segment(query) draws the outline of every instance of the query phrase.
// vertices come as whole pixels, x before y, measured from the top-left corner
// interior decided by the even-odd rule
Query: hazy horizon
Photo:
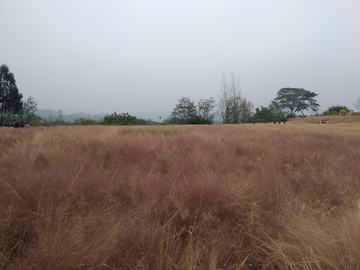
[[[15,76],[19,90],[24,96],[24,101],[32,95],[41,109],[63,110],[65,114],[77,112],[112,113],[128,113],[160,111],[170,113],[182,95],[197,101],[203,98],[220,97],[220,80],[223,72],[234,72],[240,81],[244,96],[257,107],[269,105],[278,90],[284,87],[302,88],[319,94],[316,98],[322,111],[333,105],[344,105],[354,109],[351,103],[360,96],[360,1],[354,0],[339,1],[301,0],[287,1],[283,0],[225,1],[214,0],[184,1],[122,1],[108,0],[104,1],[84,0],[74,1],[18,0],[2,0],[0,4],[0,31],[2,38],[0,45],[0,64],[7,64]]]

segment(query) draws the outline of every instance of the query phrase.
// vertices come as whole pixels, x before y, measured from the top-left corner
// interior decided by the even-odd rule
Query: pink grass
[[[34,128],[14,130],[0,129],[0,267],[4,269],[355,269],[360,267],[360,208],[359,198],[360,178],[360,139],[353,131],[357,126],[320,127],[312,125],[282,125],[260,124],[233,126],[104,127],[72,127]]]

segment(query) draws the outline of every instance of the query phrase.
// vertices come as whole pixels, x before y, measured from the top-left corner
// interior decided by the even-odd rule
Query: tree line
[[[23,96],[19,91],[17,87],[15,78],[14,74],[10,72],[9,67],[4,64],[0,66],[0,107],[1,111],[0,116],[0,123],[2,124],[6,121],[11,121],[15,116],[19,116],[21,121],[27,122],[31,122],[35,121],[36,117],[35,112],[37,109],[37,103],[31,95],[25,102],[22,100]]]
[[[283,88],[278,91],[273,101],[266,107],[261,106],[254,111],[254,106],[251,101],[247,100],[243,95],[241,86],[238,78],[231,72],[228,76],[222,73],[222,79],[220,80],[221,90],[220,100],[217,104],[213,98],[199,100],[197,108],[194,101],[187,97],[182,97],[171,113],[168,123],[179,124],[212,124],[216,115],[220,116],[220,123],[225,124],[256,123],[264,123],[276,121],[286,121],[290,117],[295,117],[297,113],[301,113],[301,116],[305,116],[305,111],[317,112],[319,105],[314,98],[318,95],[313,92],[300,88]],[[213,110],[217,107],[217,111]]]
[[[220,82],[220,94],[218,102],[214,97],[202,99],[196,102],[189,97],[181,97],[170,114],[170,118],[162,120],[162,124],[211,124],[215,123],[230,124],[253,123],[264,123],[276,121],[287,121],[288,118],[299,116],[305,117],[305,112],[309,111],[313,113],[317,112],[320,105],[317,102],[315,98],[319,94],[300,88],[282,88],[276,93],[276,97],[272,100],[268,106],[260,106],[254,110],[254,106],[252,102],[244,97],[239,79],[232,71],[230,74],[223,73]],[[118,114],[115,112],[106,116],[98,121],[81,117],[72,123],[68,123],[63,120],[63,112],[59,109],[59,117],[54,120],[51,114],[47,120],[42,121],[41,117],[36,115],[37,103],[31,95],[26,101],[22,100],[23,96],[18,90],[14,74],[10,72],[9,67],[4,63],[0,68],[0,110],[1,124],[15,117],[19,117],[21,121],[39,125],[65,124],[86,125],[93,125],[97,124],[108,125],[133,125],[160,124],[160,123],[148,120],[139,119],[126,113]],[[331,107],[323,113],[328,115],[350,113],[349,107],[336,105]],[[360,97],[353,104],[356,108],[360,110]]]

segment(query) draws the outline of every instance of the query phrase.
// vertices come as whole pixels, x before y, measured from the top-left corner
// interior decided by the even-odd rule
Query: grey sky
[[[360,96],[360,0],[242,0],[233,1],[219,0],[144,1],[130,0],[0,0],[0,64],[6,63],[15,76],[19,90],[26,100],[32,94],[41,109],[61,109],[67,114],[74,112],[130,112],[171,111],[181,96],[188,96],[196,101],[202,98],[219,97],[221,72],[234,72],[240,80],[243,94],[257,106],[267,106],[281,87],[295,87],[304,88],[319,94],[317,98],[322,110],[337,104],[352,107],[351,103]]]

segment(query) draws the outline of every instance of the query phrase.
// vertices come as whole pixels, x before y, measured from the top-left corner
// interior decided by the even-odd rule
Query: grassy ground
[[[263,124],[204,126],[114,127],[54,127],[50,128],[0,129],[0,269],[271,269],[360,269],[360,126],[358,122],[319,125],[291,122],[284,125]]]
[[[313,116],[302,118],[301,117],[291,118],[289,120],[290,123],[302,124],[306,123],[310,123],[319,124],[321,120],[326,120],[330,122],[330,124],[335,124],[333,123],[340,124],[338,123],[347,124],[360,124],[360,112],[355,112],[353,113],[345,115],[347,116],[342,116],[338,115],[334,116],[327,115],[323,116]]]

